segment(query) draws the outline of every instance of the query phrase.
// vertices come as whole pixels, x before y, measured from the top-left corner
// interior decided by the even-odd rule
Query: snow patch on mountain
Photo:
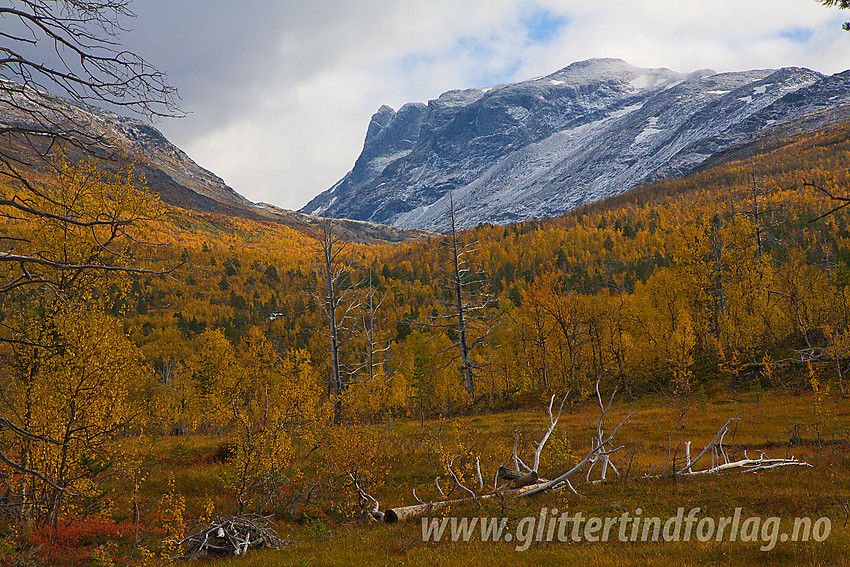
[[[364,149],[351,172],[304,208],[315,213],[439,231],[447,229],[448,196],[452,193],[459,227],[467,227],[482,223],[505,223],[559,214],[583,204],[623,192],[645,181],[686,174],[715,154],[758,133],[764,126],[790,120],[828,105],[850,103],[850,81],[798,68],[720,73],[708,69],[686,74],[664,69],[640,69],[618,59],[595,59],[575,63],[547,76],[525,82],[480,89],[452,90],[425,104],[406,105],[397,113],[383,106],[370,123]]]
[[[645,128],[635,139],[634,144],[640,144],[652,137],[656,134],[665,130],[656,128],[659,118],[657,117],[650,117]]]

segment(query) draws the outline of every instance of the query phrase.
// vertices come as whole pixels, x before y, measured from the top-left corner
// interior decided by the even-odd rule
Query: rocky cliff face
[[[447,92],[427,104],[411,103],[396,111],[384,105],[371,119],[362,153],[351,171],[342,180],[307,204],[301,212],[319,215],[350,218],[437,231],[445,230],[448,195],[452,190],[458,223],[465,228],[480,223],[505,223],[560,214],[577,206],[625,191],[647,180],[686,174],[718,154],[747,141],[774,126],[816,112],[850,103],[850,71],[830,77],[802,68],[721,73],[705,70],[684,75],[667,69],[641,69],[620,60],[597,59],[575,63],[551,75],[525,82],[489,88]]]

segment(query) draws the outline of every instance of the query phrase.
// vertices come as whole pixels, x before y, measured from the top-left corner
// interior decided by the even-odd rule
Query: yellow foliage
[[[15,479],[19,493],[29,496],[43,495],[44,507],[38,515],[44,520],[58,518],[64,511],[73,512],[74,498],[94,495],[90,477],[111,459],[111,441],[130,422],[134,413],[128,397],[128,385],[145,379],[149,371],[143,364],[138,349],[124,336],[120,323],[106,314],[81,307],[69,307],[41,320],[28,319],[26,327],[32,335],[44,337],[43,330],[49,328],[52,341],[61,347],[50,349],[26,345],[16,348],[13,365],[1,378],[4,396],[12,411],[7,415],[16,421],[15,426],[39,438],[18,437],[7,429],[3,433],[4,446],[10,449],[16,461],[24,467],[41,472],[43,476],[25,475],[13,470],[6,471]],[[46,479],[68,490],[68,498],[48,498],[47,494],[55,494]]]
[[[384,458],[386,451],[382,440],[373,433],[353,427],[339,426],[327,431],[319,451],[318,472],[329,489],[330,509],[349,517],[362,511],[364,507],[372,504],[361,501],[355,482],[367,493],[379,499],[386,480],[387,468]]]
[[[180,552],[178,542],[182,540],[186,531],[186,524],[184,516],[186,509],[186,497],[178,492],[173,473],[170,474],[166,492],[159,501],[159,511],[161,524],[165,537],[161,545],[161,556],[163,560],[169,560]]]
[[[207,330],[199,336],[197,352],[187,363],[193,373],[196,395],[192,402],[197,420],[195,427],[212,428],[228,435],[236,445],[235,461],[228,467],[226,480],[236,499],[238,508],[242,510],[255,497],[284,479],[297,474],[297,458],[293,436],[297,436],[300,444],[311,446],[315,443],[328,416],[329,405],[321,402],[318,378],[305,351],[295,351],[280,359],[267,339],[256,327],[251,327],[238,348],[234,347],[219,329]]]

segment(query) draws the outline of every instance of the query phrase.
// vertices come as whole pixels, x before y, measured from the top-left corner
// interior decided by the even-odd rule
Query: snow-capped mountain
[[[427,103],[408,103],[397,111],[383,105],[371,119],[361,155],[348,175],[301,209],[306,213],[441,231],[447,228],[448,197],[452,190],[458,225],[465,228],[481,223],[506,223],[560,214],[588,202],[619,194],[645,181],[686,174],[720,152],[753,138],[764,130],[813,112],[850,103],[850,71],[829,77],[807,69],[791,68],[724,73],[705,70],[684,74],[665,69],[640,69],[618,59],[593,59],[573,64],[549,76],[509,85],[449,92]],[[850,115],[849,107],[835,116]]]

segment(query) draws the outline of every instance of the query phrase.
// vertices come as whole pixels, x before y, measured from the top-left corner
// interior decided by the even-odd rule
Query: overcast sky
[[[596,57],[617,57],[641,67],[665,67],[682,72],[708,68],[723,71],[800,66],[830,74],[850,69],[850,33],[840,30],[850,13],[823,7],[814,0],[614,0],[599,2],[580,0],[246,0],[137,0],[132,7],[137,16],[123,42],[168,74],[170,83],[178,88],[187,118],[159,122],[155,125],[202,166],[212,171],[249,199],[297,210],[347,173],[360,153],[370,117],[383,103],[397,109],[406,102],[430,100],[451,89],[487,86],[525,80],[557,71],[575,61]]]

